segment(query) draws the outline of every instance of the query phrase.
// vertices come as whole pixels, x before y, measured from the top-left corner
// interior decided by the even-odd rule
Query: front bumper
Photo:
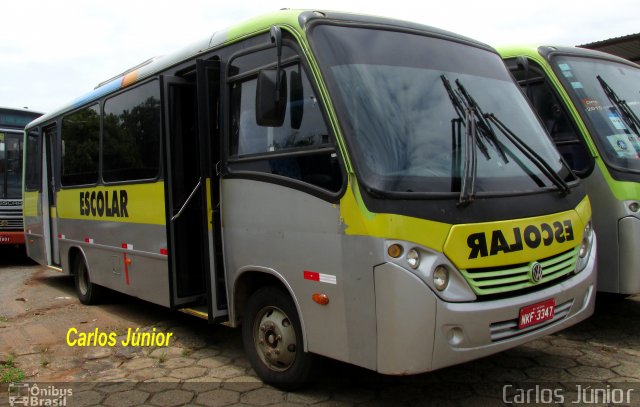
[[[417,277],[399,266],[388,263],[375,267],[377,331],[377,371],[387,374],[416,374],[461,363],[496,353],[561,330],[585,319],[593,314],[595,301],[596,269],[596,250],[591,250],[587,266],[579,273],[550,287],[535,292],[519,295],[514,291],[514,297],[490,301],[479,301],[463,303],[444,302]],[[556,305],[555,317],[551,320],[520,330],[518,326],[519,309],[554,297]]]
[[[16,232],[0,231],[0,244],[7,244],[11,245],[16,244],[23,245],[25,242],[24,232],[20,231],[21,232]]]

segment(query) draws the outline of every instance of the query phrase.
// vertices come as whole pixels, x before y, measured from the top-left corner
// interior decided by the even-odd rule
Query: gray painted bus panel
[[[306,347],[309,351],[344,361],[348,361],[347,311],[345,301],[345,277],[343,267],[342,228],[338,206],[293,189],[263,182],[238,179],[222,179],[222,221],[229,304],[234,304],[235,284],[240,275],[253,267],[273,270],[290,284],[293,299],[299,309]],[[310,299],[315,292],[327,294],[331,302],[325,306],[318,305]],[[305,270],[325,275],[331,283],[305,279]],[[243,311],[244,304],[240,304],[238,310],[231,308],[230,317],[235,325],[238,321],[238,313]]]
[[[33,192],[26,192],[32,196],[37,194],[37,216],[24,216],[25,244],[27,255],[32,259],[42,265],[47,265],[47,261],[45,252],[43,232],[42,205],[41,193]],[[23,201],[23,209],[25,203]]]
[[[620,293],[627,294],[635,294],[640,292],[640,219],[630,216],[621,219],[618,223],[619,233],[619,247],[620,269],[624,271],[621,275],[620,282]]]
[[[592,206],[592,220],[594,229],[598,235],[598,291],[614,293],[627,293],[631,294],[640,292],[640,273],[638,268],[628,268],[639,262],[640,252],[636,249],[630,251],[622,248],[622,244],[628,248],[630,243],[624,243],[623,236],[628,236],[619,231],[620,220],[630,215],[627,205],[616,198],[598,166],[596,166],[591,175],[583,180],[587,188]],[[636,258],[624,259],[628,256],[634,256],[634,252]],[[631,287],[637,288],[635,292]]]
[[[436,297],[429,287],[415,275],[397,265],[390,263],[386,263],[375,268],[375,281],[377,328],[377,371],[384,374],[400,375],[431,370],[431,364],[436,323]]]
[[[166,226],[157,225],[111,222],[92,220],[58,219],[59,233],[65,237],[60,240],[62,267],[68,273],[72,272],[69,255],[71,248],[81,248],[86,258],[92,281],[97,284],[150,302],[169,307],[169,277],[167,257],[160,254],[160,249],[166,248]],[[123,243],[133,244],[133,249],[127,250],[122,248]],[[132,261],[125,269],[124,254]],[[127,285],[127,271],[130,279]],[[84,241],[89,238],[92,243]]]

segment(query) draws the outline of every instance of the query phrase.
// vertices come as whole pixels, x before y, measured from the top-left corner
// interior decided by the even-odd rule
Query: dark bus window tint
[[[339,191],[342,185],[342,177],[337,157],[322,115],[320,104],[306,75],[298,63],[285,68],[288,85],[286,114],[283,125],[279,127],[266,127],[257,124],[255,111],[257,79],[252,79],[231,84],[231,128],[230,153],[232,157],[250,159],[229,164],[231,171],[260,172],[298,180],[334,192]]]
[[[62,123],[62,172],[61,181],[62,185],[67,186],[94,184],[98,182],[99,138],[100,120],[99,109],[96,105],[63,117]]]
[[[40,138],[37,130],[32,130],[28,132],[26,150],[26,156],[25,173],[26,171],[25,186],[27,191],[36,191],[40,190],[41,184],[41,164],[42,162],[39,149],[40,145]]]
[[[229,76],[245,73],[252,70],[265,67],[276,63],[276,48],[267,48],[267,49],[255,52],[245,55],[233,59],[229,68]],[[281,59],[285,61],[296,56],[296,52],[293,48],[283,45]]]
[[[255,154],[262,154],[294,149],[314,147],[330,147],[329,135],[323,119],[319,103],[307,78],[301,71],[300,64],[285,69],[289,83],[288,89],[299,89],[299,92],[289,92],[285,117],[283,127],[264,127],[256,124],[255,111],[256,79],[250,80],[232,85],[232,94],[234,110],[233,115],[233,135],[231,145],[231,154],[239,157]]]
[[[0,131],[0,198],[17,199],[21,199],[22,181],[22,149],[23,137],[21,133],[17,131],[6,132]]]
[[[103,165],[103,179],[107,182],[125,181],[151,179],[157,177],[159,172],[160,154],[160,92],[158,83],[154,81],[127,91],[107,100],[104,106]]]
[[[549,82],[545,78],[542,68],[530,60],[528,72],[511,60],[506,63],[541,119],[546,129],[556,145],[558,150],[572,170],[578,173],[587,172],[591,164],[591,159],[566,109]]]

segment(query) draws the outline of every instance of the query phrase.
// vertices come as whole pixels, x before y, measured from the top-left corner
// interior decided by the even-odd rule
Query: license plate
[[[519,312],[519,329],[521,329],[552,319],[554,315],[555,307],[555,299],[552,298],[539,303],[534,304],[521,308]]]

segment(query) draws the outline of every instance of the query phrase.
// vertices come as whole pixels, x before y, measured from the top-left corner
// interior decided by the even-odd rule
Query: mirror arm
[[[275,43],[277,51],[277,64],[276,69],[277,73],[276,80],[276,103],[280,103],[279,96],[279,92],[281,84],[280,83],[281,56],[282,52],[282,36],[280,28],[276,26],[270,26],[270,34],[271,42]]]

